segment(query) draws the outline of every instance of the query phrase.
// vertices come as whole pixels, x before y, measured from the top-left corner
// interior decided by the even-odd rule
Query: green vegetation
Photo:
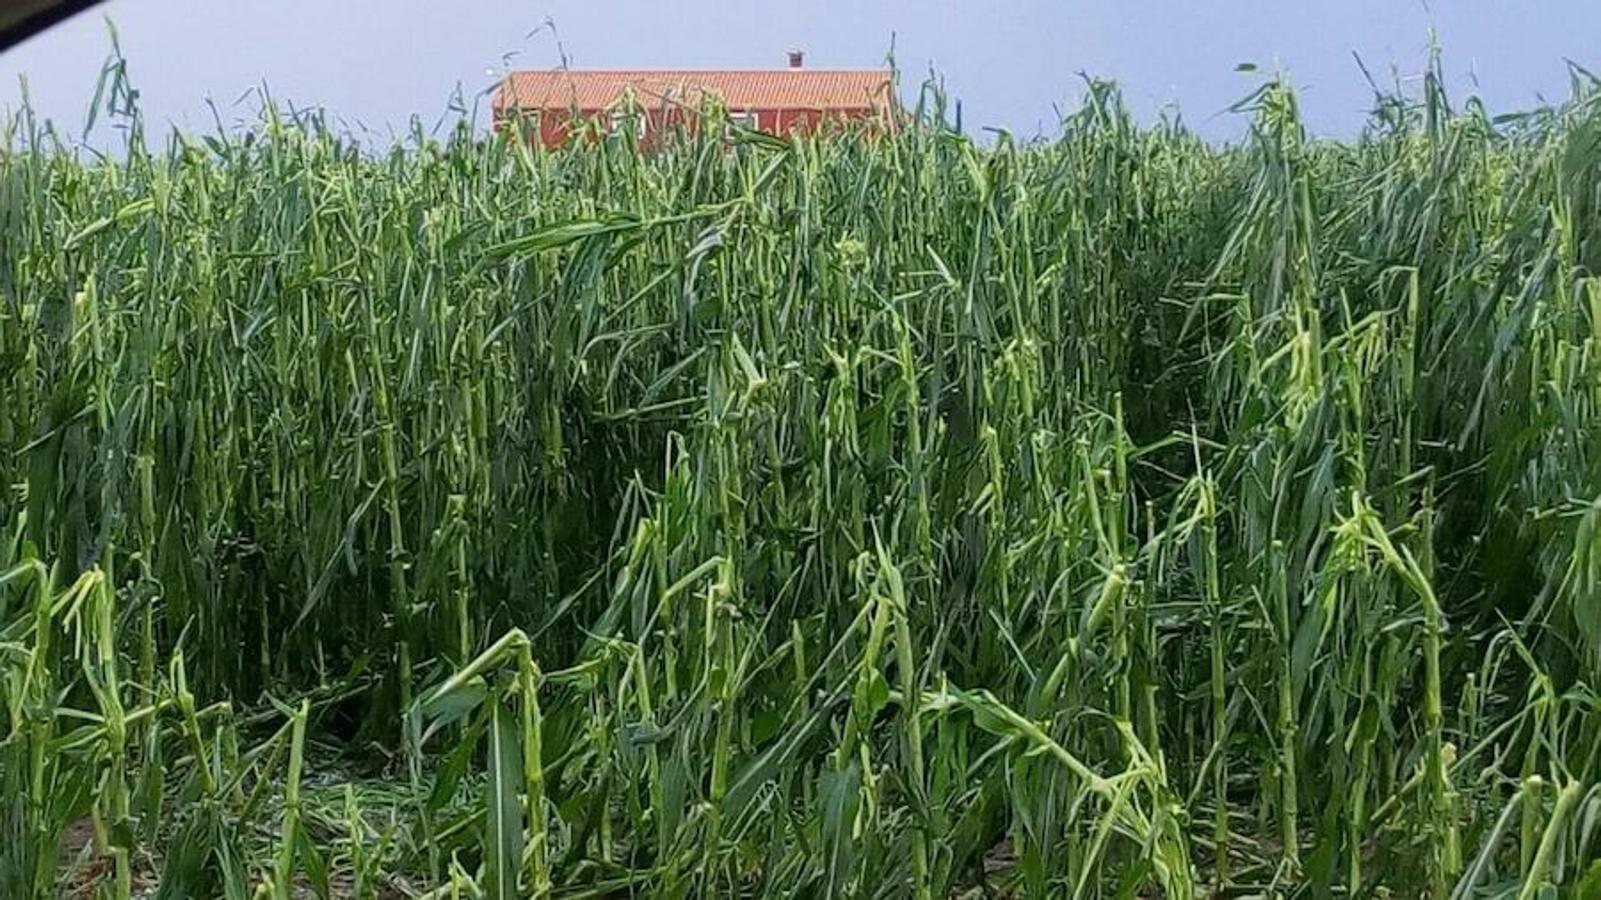
[[[979,144],[947,128],[937,94],[912,109],[921,126],[814,140],[691,137],[644,155],[623,134],[559,153],[460,129],[374,152],[314,120],[268,113],[252,132],[148,141],[119,79],[109,81],[127,149],[107,158],[72,152],[24,112],[0,136],[0,876],[7,895],[208,896],[1168,896],[1601,897],[1601,140],[1601,85],[1579,70],[1567,104],[1503,122],[1448,104],[1431,72],[1418,99],[1379,95],[1371,129],[1350,143],[1308,140],[1288,87],[1270,80],[1241,107],[1255,122],[1242,144],[1212,147],[1176,126],[1136,127],[1111,87],[1096,82],[1057,140]]]

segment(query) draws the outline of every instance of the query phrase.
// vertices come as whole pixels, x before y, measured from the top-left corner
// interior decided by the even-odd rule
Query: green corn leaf
[[[515,717],[508,713],[500,696],[491,694],[485,804],[483,872],[482,880],[486,896],[492,900],[514,900],[520,896],[518,881],[524,842],[523,822],[518,790],[522,778],[520,741]]]

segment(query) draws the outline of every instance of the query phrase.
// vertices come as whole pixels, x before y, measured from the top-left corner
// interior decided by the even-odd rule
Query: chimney
[[[791,69],[798,69],[802,68],[804,59],[804,54],[802,50],[798,49],[792,49],[787,52],[788,60],[788,67]]]

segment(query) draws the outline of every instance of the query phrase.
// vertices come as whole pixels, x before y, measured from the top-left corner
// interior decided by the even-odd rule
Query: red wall
[[[830,123],[839,123],[866,118],[874,114],[873,108],[861,108],[830,110],[770,109],[756,110],[757,129],[772,134],[811,133]],[[696,113],[674,108],[642,111],[646,122],[645,144],[654,143],[681,126],[692,131],[700,118]],[[571,109],[551,109],[539,113],[539,139],[547,148],[563,147],[574,135]],[[587,128],[591,121],[608,128],[609,112],[602,110],[580,110],[579,115]],[[501,128],[511,125],[507,117],[498,121]]]

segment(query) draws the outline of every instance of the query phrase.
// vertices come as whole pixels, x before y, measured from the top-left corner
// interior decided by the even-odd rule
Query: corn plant
[[[1202,142],[1177,122],[1138,124],[1111,83],[1094,81],[1051,139],[965,135],[934,85],[917,89],[900,125],[781,137],[714,123],[644,150],[622,133],[547,149],[514,124],[490,135],[469,122],[376,145],[268,101],[250,127],[152,137],[114,56],[96,110],[126,135],[117,154],[85,154],[24,108],[0,129],[0,879],[19,896],[710,896],[1596,896],[1601,878],[1601,84],[1580,68],[1563,104],[1500,119],[1446,97],[1437,57],[1420,88],[1379,92],[1369,127],[1346,142],[1308,137],[1291,86],[1272,78],[1238,106],[1248,136],[1227,146]]]

